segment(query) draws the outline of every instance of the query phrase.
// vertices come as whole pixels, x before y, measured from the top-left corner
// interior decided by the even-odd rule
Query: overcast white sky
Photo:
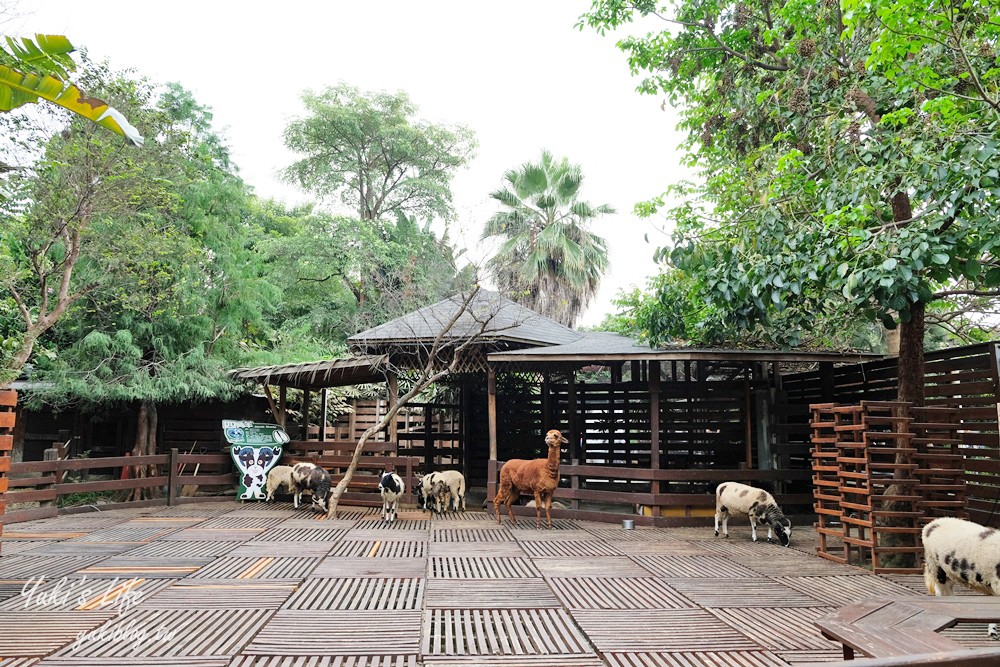
[[[589,0],[510,0],[488,3],[465,0],[404,0],[237,2],[215,0],[156,2],[106,0],[98,4],[64,0],[20,0],[12,9],[20,16],[3,27],[7,34],[64,34],[98,59],[106,58],[115,69],[132,68],[158,83],[177,81],[213,110],[217,128],[226,137],[243,176],[260,195],[295,203],[310,197],[279,180],[276,173],[294,160],[280,139],[287,122],[301,114],[300,92],[345,82],[365,90],[405,90],[428,122],[468,125],[480,142],[476,159],[454,179],[453,190],[458,217],[451,227],[452,238],[478,264],[494,250],[478,241],[483,222],[496,210],[488,194],[499,186],[504,171],[538,158],[543,147],[583,167],[583,198],[595,204],[610,203],[620,212],[596,223],[592,230],[609,241],[611,268],[598,297],[579,324],[594,325],[613,309],[610,301],[620,289],[641,285],[657,271],[651,253],[667,240],[658,227],[631,214],[634,203],[661,193],[667,184],[681,177],[674,112],[661,110],[659,98],[637,94],[623,54],[613,46],[617,37],[573,29],[578,16],[589,7]]]

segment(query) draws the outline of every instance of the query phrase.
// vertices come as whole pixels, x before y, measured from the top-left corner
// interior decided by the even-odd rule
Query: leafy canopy
[[[644,214],[662,212],[677,225],[673,247],[660,250],[659,258],[685,274],[686,292],[718,309],[706,322],[724,320],[745,331],[756,327],[778,344],[796,344],[823,322],[877,321],[892,327],[939,299],[961,295],[995,295],[1000,284],[1000,264],[995,256],[1000,224],[997,20],[989,2],[918,2],[877,0],[787,0],[681,0],[671,3],[598,0],[580,22],[604,32],[637,20],[654,26],[649,33],[623,37],[619,43],[634,73],[643,75],[640,91],[666,95],[680,110],[687,164],[699,171],[700,183],[674,183],[663,196],[637,207]],[[685,302],[666,302],[676,278],[655,284],[647,312],[685,308]],[[651,339],[660,340],[684,331],[675,324],[686,319],[663,315],[648,318]],[[708,325],[701,330],[709,337],[733,335]],[[665,209],[664,202],[673,197],[682,202]]]

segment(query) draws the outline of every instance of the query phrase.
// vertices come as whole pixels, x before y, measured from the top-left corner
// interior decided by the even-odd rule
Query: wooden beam
[[[491,461],[497,461],[497,403],[496,372],[493,367],[489,367],[487,372],[488,374],[488,418],[490,457]]]
[[[271,411],[276,423],[282,426],[282,417],[279,412],[279,410],[272,393],[270,385],[264,384],[263,386],[264,392],[270,407]]]
[[[390,411],[399,401],[398,391],[398,377],[395,371],[389,370],[387,373],[387,391]],[[398,415],[390,421],[388,429],[388,440],[394,443],[398,441]]]
[[[287,414],[286,407],[287,409],[287,388],[283,385],[279,387],[279,400],[278,404],[279,414],[279,425],[287,432],[286,424]]]
[[[650,397],[650,434],[651,438],[650,447],[650,466],[653,471],[660,470],[660,362],[652,360],[649,364],[648,373],[648,381]],[[653,481],[651,485],[651,491],[654,495],[661,493],[661,481]],[[660,516],[660,506],[652,506],[651,511],[652,516],[656,517]]]
[[[321,391],[321,403],[320,432],[319,441],[326,441],[326,436],[328,416],[328,388],[324,387]]]
[[[302,415],[301,422],[301,438],[304,440],[308,440],[308,430],[310,422],[309,413],[310,413],[312,398],[312,391],[308,389],[303,389]]]

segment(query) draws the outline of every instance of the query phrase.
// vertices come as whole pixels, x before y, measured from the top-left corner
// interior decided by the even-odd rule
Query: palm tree
[[[614,213],[610,205],[594,206],[578,199],[582,178],[579,166],[570,164],[566,158],[559,160],[544,150],[539,163],[526,163],[518,170],[510,170],[504,176],[504,187],[490,195],[505,207],[488,220],[481,239],[500,238],[502,243],[496,255],[486,264],[499,289],[508,293],[516,302],[571,327],[596,293],[608,264],[607,246],[604,239],[588,231],[587,225],[600,215]]]

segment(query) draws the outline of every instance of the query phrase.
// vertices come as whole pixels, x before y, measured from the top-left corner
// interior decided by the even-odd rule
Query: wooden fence
[[[16,416],[17,392],[10,390],[0,391],[0,536],[3,531],[3,524],[2,519],[6,509],[9,481],[8,476],[11,466],[11,452],[13,445],[13,433]]]
[[[62,512],[82,511],[86,507],[113,508],[197,502],[229,494],[235,485],[232,459],[227,453],[185,453],[174,447],[168,454],[34,461],[10,464],[10,457],[0,456],[0,525],[52,517]],[[341,499],[345,504],[375,507],[381,505],[376,489],[382,470],[392,469],[403,477],[407,490],[402,502],[411,504],[419,458],[395,455],[397,443],[369,442],[348,489]],[[334,484],[339,482],[350,462],[356,443],[348,441],[293,441],[288,445],[283,463],[312,461],[330,470]],[[79,504],[60,508],[60,501],[76,495]],[[2,448],[5,441],[0,434],[0,454],[7,453]],[[102,498],[87,494],[105,494]]]
[[[972,345],[926,353],[925,385],[926,406],[955,408],[958,415],[956,452],[964,456],[966,491],[965,501],[970,520],[995,527],[1000,526],[1000,430],[998,426],[998,384],[997,360],[1000,349],[998,342]],[[783,377],[782,392],[788,405],[797,407],[788,409],[788,431],[795,434],[795,451],[799,451],[797,441],[807,442],[809,435],[809,413],[800,409],[811,403],[857,404],[863,401],[895,401],[897,386],[897,361],[893,358],[817,370]]]
[[[353,505],[378,507],[382,505],[377,489],[382,471],[389,470],[396,472],[403,479],[406,491],[402,499],[403,504],[414,503],[413,491],[416,480],[416,472],[421,460],[416,457],[396,455],[396,442],[367,442],[346,491],[341,497],[341,501]],[[334,486],[341,481],[358,443],[349,441],[291,441],[286,447],[287,458],[282,458],[282,464],[292,465],[296,462],[306,461],[319,465],[330,472]]]
[[[779,480],[795,480],[804,482],[810,478],[809,470],[795,470],[659,469],[568,464],[561,464],[560,469],[560,484],[554,496],[557,501],[569,504],[569,509],[552,509],[553,517],[611,522],[626,518],[633,519],[637,525],[660,526],[683,525],[704,525],[705,517],[714,513],[714,495],[702,493],[652,492],[652,484],[657,481],[663,489],[671,484],[697,482],[713,488],[722,481],[775,482]],[[502,461],[490,461],[487,503],[491,506],[496,493]],[[777,494],[776,499],[781,505],[802,505],[811,502],[811,493]],[[515,515],[535,516],[534,508],[514,506]],[[636,514],[636,503],[646,508],[640,516]],[[607,490],[611,487],[623,486],[627,490]],[[643,485],[644,491],[634,490],[633,485]],[[581,501],[588,502],[588,509],[581,508]]]

